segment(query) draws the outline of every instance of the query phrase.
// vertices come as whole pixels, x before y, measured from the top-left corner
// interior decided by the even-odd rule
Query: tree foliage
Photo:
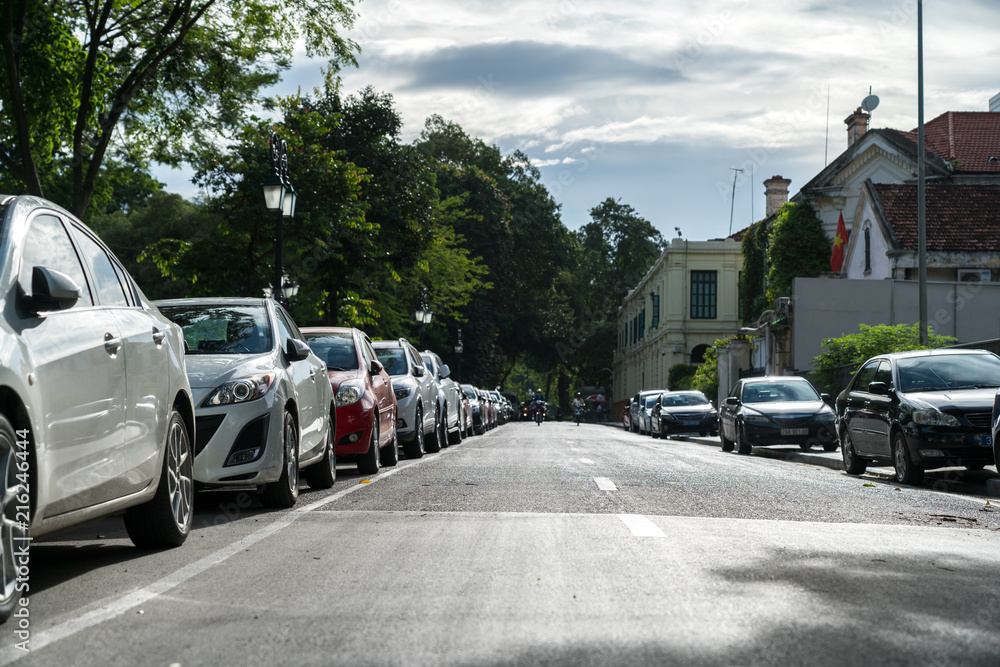
[[[744,231],[741,243],[743,260],[739,283],[739,296],[745,324],[752,322],[768,308],[767,289],[767,263],[768,229],[765,221],[758,221]]]
[[[713,346],[708,347],[705,353],[704,362],[696,371],[691,382],[693,388],[702,392],[711,400],[715,401],[718,395],[719,387],[718,356],[718,348],[728,345],[735,337],[715,340]]]
[[[831,242],[823,230],[822,223],[816,215],[810,203],[786,203],[778,212],[772,224],[769,234],[767,257],[768,273],[767,301],[773,304],[779,296],[791,296],[792,282],[796,277],[815,277],[828,270],[831,252]]]
[[[0,114],[0,190],[53,197],[65,193],[67,198],[57,201],[81,217],[88,208],[102,176],[105,159],[110,155],[145,166],[151,159],[173,164],[190,159],[218,136],[227,136],[244,121],[244,109],[258,101],[260,88],[277,82],[279,72],[289,67],[296,43],[303,43],[308,54],[327,56],[336,64],[353,63],[357,45],[339,35],[338,29],[353,25],[353,0],[283,2],[278,0],[180,0],[176,2],[122,2],[118,0],[7,0],[0,7],[0,99],[5,113]]]
[[[955,343],[956,339],[949,336],[942,336],[929,332],[927,345],[921,345],[919,325],[873,325],[861,324],[858,332],[835,338],[824,339],[821,344],[825,351],[813,359],[813,365],[820,372],[826,372],[843,367],[850,367],[852,372],[868,359],[881,354],[904,351],[945,347]]]

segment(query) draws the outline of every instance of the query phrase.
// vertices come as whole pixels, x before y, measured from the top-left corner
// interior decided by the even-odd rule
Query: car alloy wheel
[[[125,526],[130,538],[136,546],[144,548],[173,547],[181,545],[186,539],[190,531],[193,515],[193,454],[185,422],[177,410],[173,410],[169,417],[163,467],[159,484],[155,495],[149,502],[126,509],[124,518]]]
[[[4,415],[0,414],[0,475],[2,475],[2,486],[0,494],[0,559],[0,623],[10,617],[21,597],[21,592],[17,588],[17,565],[15,555],[17,549],[27,546],[28,526],[30,518],[20,511],[16,498],[25,490],[18,478],[19,462],[23,461],[27,464],[27,457],[19,457],[19,440],[12,425]],[[22,470],[26,469],[26,465],[21,465]]]
[[[331,421],[329,428],[324,455],[320,462],[312,465],[305,470],[306,481],[312,489],[327,489],[332,488],[336,480],[335,429]]]
[[[404,453],[407,458],[418,459],[425,454],[423,427],[423,416],[421,407],[418,405],[415,412],[414,423],[415,432],[414,437],[411,441],[404,444]]]
[[[298,439],[297,430],[294,419],[291,413],[286,411],[284,416],[283,429],[283,464],[281,476],[277,481],[267,484],[261,497],[262,502],[265,506],[277,508],[290,508],[296,503],[298,496],[299,470],[298,465]]]
[[[919,483],[923,478],[923,468],[913,464],[902,432],[897,432],[894,437],[892,453],[896,479],[900,484],[914,485]]]
[[[845,470],[848,474],[855,475],[859,475],[866,472],[867,462],[858,456],[853,447],[853,442],[847,429],[845,428],[841,436],[841,447]]]
[[[378,420],[378,415],[374,414],[373,423],[371,429],[370,445],[369,450],[358,459],[357,467],[360,473],[366,475],[374,475],[380,470],[380,462]]]
[[[736,424],[736,448],[738,453],[741,454],[747,455],[751,454],[752,448],[751,444],[747,441],[743,432],[743,429],[740,424]]]

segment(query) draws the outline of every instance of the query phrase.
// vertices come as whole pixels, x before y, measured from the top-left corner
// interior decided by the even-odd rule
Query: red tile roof
[[[947,185],[926,185],[926,210],[927,250],[932,251],[1000,251],[1000,185]],[[884,214],[902,248],[916,250],[918,246],[917,201],[917,185],[872,184]]]
[[[946,160],[954,164],[956,171],[964,173],[1000,173],[1000,112],[947,112],[924,124],[926,147]],[[917,128],[909,132],[900,132],[916,144],[917,138]],[[998,162],[989,162],[990,157],[998,157]]]

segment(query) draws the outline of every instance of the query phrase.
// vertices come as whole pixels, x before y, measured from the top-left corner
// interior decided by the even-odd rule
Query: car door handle
[[[154,327],[152,331],[152,338],[154,343],[158,346],[162,344],[165,338],[166,334],[160,331]]]
[[[113,357],[117,354],[121,347],[122,343],[121,338],[116,338],[110,333],[106,333],[104,336],[104,346],[109,355]]]

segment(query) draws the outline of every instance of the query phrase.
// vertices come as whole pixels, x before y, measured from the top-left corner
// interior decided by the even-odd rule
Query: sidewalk
[[[839,471],[844,471],[842,455],[839,449],[832,452],[825,452],[818,448],[808,451],[803,451],[796,445],[753,446],[751,454],[756,456],[791,462],[824,467]],[[946,484],[955,490],[965,493],[1000,498],[1000,479],[989,467],[982,471],[967,471],[963,469],[945,469],[928,471],[928,476],[934,476],[937,472],[958,471],[969,481],[946,480]],[[722,449],[719,437],[703,437],[697,436],[680,436],[686,441]],[[878,466],[870,465],[868,474],[887,480],[894,478],[891,466]],[[622,430],[621,422],[607,422],[599,425],[612,426]]]

